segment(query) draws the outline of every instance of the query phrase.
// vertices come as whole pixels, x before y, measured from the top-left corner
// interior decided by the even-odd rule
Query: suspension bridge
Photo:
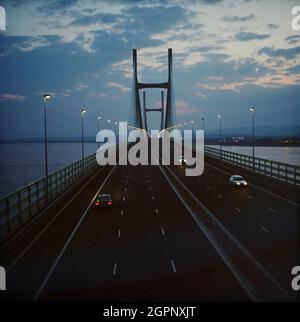
[[[93,154],[19,190],[0,201],[1,264],[6,270],[6,291],[0,293],[1,298],[10,301],[214,301],[294,301],[297,295],[291,288],[291,269],[299,263],[299,233],[298,229],[300,172],[299,167],[246,156],[205,146],[205,169],[203,175],[196,177],[185,177],[184,166],[134,166],[108,165],[99,167]],[[137,52],[133,49],[133,110],[135,127],[148,130],[147,114],[151,112],[160,112],[160,130],[172,127],[174,123],[172,49],[168,49],[168,70],[167,81],[160,83],[143,83],[139,81]],[[146,105],[146,92],[148,88],[161,88],[161,108],[152,108]],[[110,193],[113,200],[113,205],[110,209],[95,208],[95,199],[101,193]],[[229,176],[237,173],[243,175],[249,183],[246,189],[235,189],[229,185]]]

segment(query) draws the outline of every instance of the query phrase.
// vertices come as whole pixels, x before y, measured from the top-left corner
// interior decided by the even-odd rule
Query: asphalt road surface
[[[40,218],[21,233],[10,244],[0,247],[1,263],[7,270],[7,290],[3,296],[7,300],[44,301],[243,301],[251,300],[217,253],[174,192],[157,166],[107,166],[99,169],[87,178],[85,178]],[[184,167],[171,167],[184,183],[272,275],[290,293],[291,268],[299,263],[299,250],[298,227],[299,205],[262,188],[252,185],[245,189],[234,189],[228,182],[231,169],[218,167],[212,162],[206,162],[204,174],[200,177],[184,177]],[[94,204],[94,198],[99,192],[112,194],[113,200],[113,208],[97,208]]]

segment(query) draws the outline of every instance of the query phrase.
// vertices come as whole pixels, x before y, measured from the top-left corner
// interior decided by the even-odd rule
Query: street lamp
[[[202,128],[204,132],[204,118],[203,117],[201,118],[202,122]]]
[[[83,121],[83,117],[86,112],[86,110],[85,109],[81,109],[81,127],[82,141],[81,139],[82,143],[82,163],[83,173],[84,171],[84,132]]]
[[[99,115],[97,118],[97,135],[99,133],[100,129],[99,123],[100,123],[101,118]],[[98,144],[98,148],[100,144],[100,143],[99,141]]]
[[[109,126],[111,121],[110,118],[107,122],[107,126],[109,130]]]
[[[252,156],[253,170],[254,168],[254,163],[255,147],[255,141],[254,126],[254,120],[255,112],[255,108],[252,107],[249,109],[252,113]]]
[[[220,122],[219,125],[219,136],[220,148],[220,152],[222,149],[222,116],[220,114],[216,115],[218,116]]]
[[[45,94],[43,95],[43,99],[44,105],[43,103],[44,113],[44,144],[45,152],[44,150],[45,162],[45,170],[46,188],[45,190],[46,194],[46,201],[48,201],[48,157],[47,138],[47,121],[46,104],[47,100],[51,99],[51,95],[47,94]]]
[[[194,130],[194,121],[192,120],[190,121],[192,125],[192,130]]]

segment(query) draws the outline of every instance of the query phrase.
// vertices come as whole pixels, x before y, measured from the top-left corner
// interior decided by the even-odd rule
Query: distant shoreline
[[[300,147],[300,142],[291,142],[287,143],[275,142],[259,142],[259,141],[255,143],[256,148],[257,147]],[[4,144],[35,143],[39,143],[43,144],[45,142],[42,140],[13,140],[7,141],[9,140],[2,140],[4,141],[0,141],[0,144]],[[221,146],[252,147],[252,142],[241,142],[237,143],[227,142],[223,142]],[[48,143],[81,143],[81,140],[69,140],[65,139],[67,140],[49,140]],[[219,144],[218,140],[206,140],[205,145],[219,146]],[[97,142],[96,141],[87,139],[88,140],[84,140],[84,143],[92,143],[97,144]]]
[[[256,142],[255,147],[300,147],[300,143],[288,143],[290,144],[276,143],[257,143]],[[233,146],[240,147],[252,147],[252,144],[250,143],[230,144],[232,143],[222,143],[222,146],[226,146],[235,147]],[[205,145],[219,146],[219,143],[216,143],[206,142]]]

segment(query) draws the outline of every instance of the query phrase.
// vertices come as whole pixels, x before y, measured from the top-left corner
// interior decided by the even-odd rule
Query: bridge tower
[[[141,128],[148,130],[147,121],[147,112],[161,112],[161,130],[168,127],[172,126],[173,122],[173,105],[172,64],[172,49],[168,48],[168,81],[161,83],[143,83],[138,81],[137,68],[137,50],[133,48],[133,81],[134,101],[133,99],[134,107],[134,122],[136,127]],[[143,91],[143,119],[142,116],[140,98],[140,90],[143,90],[147,88],[161,88],[167,90],[167,98],[164,118],[164,91],[161,92],[161,101],[162,103],[160,108],[146,108],[146,93],[147,92]]]

